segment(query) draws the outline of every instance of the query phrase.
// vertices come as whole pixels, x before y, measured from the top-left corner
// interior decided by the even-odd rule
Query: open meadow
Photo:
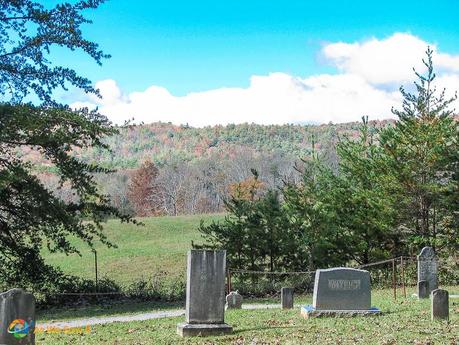
[[[223,219],[224,215],[202,215],[167,217],[148,217],[139,219],[145,226],[121,223],[117,220],[109,220],[105,226],[105,233],[110,241],[118,246],[115,248],[109,248],[99,243],[95,246],[98,256],[98,265],[99,277],[105,277],[112,280],[121,285],[126,285],[141,279],[149,279],[155,275],[162,273],[167,276],[174,277],[185,274],[186,268],[186,253],[191,247],[191,241],[201,241],[201,236],[197,230],[202,218],[207,223],[213,220]],[[59,267],[66,273],[89,279],[94,279],[94,255],[89,247],[79,241],[73,241],[81,253],[81,257],[75,254],[67,256],[61,253],[44,253],[47,263]]]

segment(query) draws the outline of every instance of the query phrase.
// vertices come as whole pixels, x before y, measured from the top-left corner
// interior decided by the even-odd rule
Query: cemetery
[[[228,287],[227,280],[226,252],[222,250],[189,250],[187,256],[186,306],[183,314],[165,310],[159,318],[139,319],[129,317],[98,323],[97,318],[86,324],[84,319],[64,322],[42,321],[36,316],[34,296],[19,289],[14,289],[0,295],[0,321],[11,326],[0,332],[0,344],[10,345],[23,344],[65,344],[72,339],[84,339],[85,344],[98,344],[97,339],[105,341],[115,338],[127,344],[149,344],[152,338],[155,344],[178,344],[187,339],[187,343],[232,343],[238,339],[254,341],[259,337],[272,342],[303,341],[339,342],[343,344],[354,343],[402,344],[414,341],[425,335],[435,343],[453,344],[458,340],[459,320],[459,299],[450,299],[448,290],[452,289],[453,295],[459,292],[457,287],[437,288],[442,285],[438,280],[438,262],[431,248],[425,247],[417,258],[417,286],[408,287],[410,293],[395,300],[390,289],[371,289],[371,274],[367,270],[342,267],[316,270],[313,295],[309,296],[290,287],[282,287],[277,301],[272,299],[256,304],[254,299],[245,299],[236,291],[231,291],[225,296]],[[425,297],[419,293],[419,281],[435,288]],[[377,334],[379,342],[374,342],[373,334]],[[352,329],[353,337],[347,329]]]
[[[201,1],[12,0],[0,1],[0,345],[174,345],[178,344],[277,345],[307,344],[368,345],[459,345],[459,102],[458,1],[436,1],[433,7],[414,0],[374,2],[362,1]]]

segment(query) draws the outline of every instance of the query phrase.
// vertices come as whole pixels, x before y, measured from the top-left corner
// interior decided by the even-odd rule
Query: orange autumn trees
[[[128,187],[127,195],[136,215],[142,217],[147,216],[156,215],[160,214],[159,207],[153,202],[154,196],[160,193],[159,186],[155,183],[159,173],[157,168],[152,161],[147,160],[142,164],[140,168],[136,170],[132,173]]]

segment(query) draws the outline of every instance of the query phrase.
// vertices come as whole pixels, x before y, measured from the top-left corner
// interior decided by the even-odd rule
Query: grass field
[[[98,257],[98,269],[100,277],[107,277],[122,285],[131,283],[141,278],[148,278],[160,272],[164,272],[169,276],[176,276],[184,273],[186,269],[186,252],[191,246],[191,241],[200,241],[201,237],[197,230],[201,219],[207,221],[222,219],[224,215],[198,215],[194,216],[160,217],[144,218],[140,219],[146,226],[137,226],[130,224],[122,224],[118,221],[109,220],[105,227],[105,232],[112,243],[116,244],[119,248],[108,248],[100,243],[96,246]],[[44,253],[47,263],[60,267],[64,272],[82,277],[94,279],[94,255],[88,247],[80,242],[72,242],[80,249],[82,256]]]
[[[183,339],[176,335],[176,324],[183,321],[185,317],[125,323],[116,323],[91,327],[89,334],[37,334],[37,344],[50,345],[79,344],[88,345],[103,344],[110,345],[121,344],[125,345],[168,344],[254,344],[372,344],[387,345],[404,344],[422,345],[445,344],[451,345],[459,344],[459,300],[450,300],[450,322],[430,322],[430,301],[410,298],[393,301],[391,290],[384,291],[373,291],[373,305],[378,306],[384,312],[383,316],[360,318],[326,318],[305,320],[301,317],[298,309],[290,310],[273,309],[269,310],[232,310],[225,313],[226,321],[234,327],[234,334],[222,337],[192,338]],[[310,296],[295,301],[303,303],[310,303]]]

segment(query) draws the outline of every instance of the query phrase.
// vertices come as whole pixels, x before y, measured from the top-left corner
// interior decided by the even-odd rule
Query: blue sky
[[[83,28],[87,37],[99,43],[103,50],[113,56],[100,67],[81,53],[65,53],[57,50],[57,60],[64,61],[94,81],[113,80],[127,103],[131,93],[142,92],[153,86],[164,88],[171,96],[184,97],[189,94],[224,88],[250,88],[252,76],[266,76],[278,72],[298,79],[325,74],[334,75],[344,72],[338,66],[337,61],[323,55],[324,47],[330,44],[341,42],[349,44],[361,43],[374,39],[383,41],[397,33],[409,34],[428,44],[434,44],[440,51],[453,57],[459,54],[459,27],[458,23],[459,1],[390,1],[151,1],[134,1],[112,0],[87,13],[94,23]],[[71,93],[67,100],[88,101],[87,99],[71,99],[75,96]],[[298,122],[310,122],[305,112],[305,119]],[[151,121],[159,120],[154,116]]]

